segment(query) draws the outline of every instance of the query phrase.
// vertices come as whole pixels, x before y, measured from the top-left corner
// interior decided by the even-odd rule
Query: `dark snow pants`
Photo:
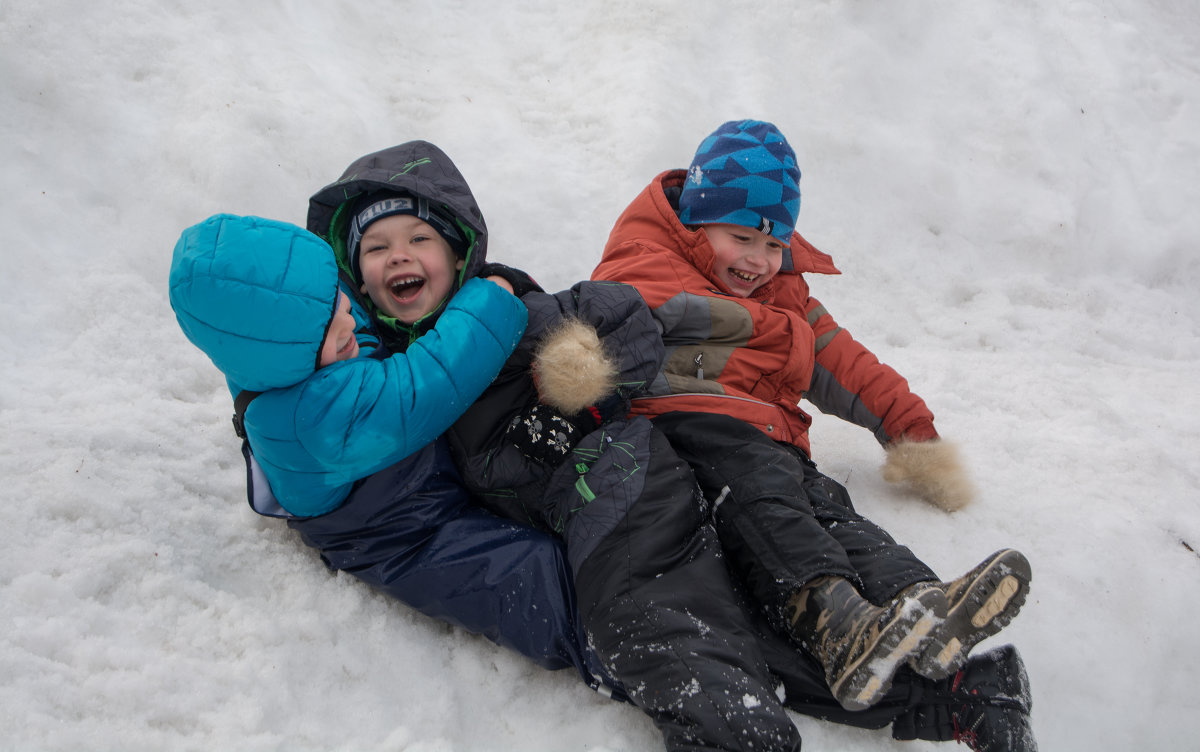
[[[655,720],[668,750],[799,750],[801,737],[777,697],[754,627],[735,593],[705,502],[687,465],[675,456],[665,438],[644,418],[613,422],[585,437],[551,479],[551,492],[558,503],[555,522],[562,533],[574,574],[581,619],[591,644],[612,676],[622,683],[633,702]]]
[[[471,503],[451,462],[444,440],[440,439],[414,455],[361,481],[340,508],[319,517],[290,519],[289,524],[331,569],[344,571],[432,617],[463,628],[523,654],[547,669],[575,667],[588,685],[611,684],[587,646],[578,619],[571,578],[561,543],[546,533],[494,516]]]
[[[880,605],[911,584],[938,579],[933,571],[908,548],[897,543],[887,532],[856,512],[844,487],[819,472],[814,464],[796,447],[774,441],[748,423],[720,414],[675,412],[656,417],[653,424],[666,435],[676,453],[691,466],[706,497],[715,503],[715,523],[725,551],[754,596],[776,620],[782,618],[784,604],[795,590],[819,575],[840,575],[856,583],[864,597]]]
[[[789,709],[818,718],[866,728],[882,728],[918,701],[926,681],[902,670],[882,702],[863,712],[844,711],[829,692],[819,667],[767,623],[762,611],[728,577],[706,509],[689,472],[662,450],[655,462],[625,474],[654,476],[656,480],[631,484],[629,493],[651,499],[629,516],[622,515],[637,499],[621,504],[581,505],[567,520],[586,556],[581,565],[586,618],[580,618],[563,542],[542,532],[498,518],[468,504],[442,448],[433,446],[363,481],[340,509],[320,517],[288,521],[332,569],[342,570],[430,616],[482,635],[551,669],[574,666],[589,686],[615,683],[586,644],[580,621],[587,621],[592,639],[610,655],[612,672],[639,683],[638,703],[658,722],[669,749],[796,749],[800,740],[771,689],[779,682]],[[581,490],[597,476],[583,468]],[[633,553],[647,548],[645,558]]]

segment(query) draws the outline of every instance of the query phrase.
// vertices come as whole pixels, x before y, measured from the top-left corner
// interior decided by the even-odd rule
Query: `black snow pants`
[[[744,611],[728,571],[706,503],[688,466],[675,455],[665,437],[644,417],[611,423],[584,438],[552,479],[549,497],[555,500],[550,522],[562,534],[574,575],[580,617],[589,641],[609,673],[622,683],[632,702],[646,712],[661,730],[667,750],[800,750],[800,735],[779,700],[750,616]]]
[[[855,582],[864,598],[881,605],[909,585],[938,578],[910,549],[897,543],[887,532],[855,511],[845,487],[820,473],[799,448],[775,441],[744,421],[720,414],[673,412],[654,418],[654,425],[666,435],[676,453],[690,465],[705,496],[715,504],[715,525],[732,567],[745,581],[751,593],[779,625],[787,598],[800,586],[821,575],[839,575]]]

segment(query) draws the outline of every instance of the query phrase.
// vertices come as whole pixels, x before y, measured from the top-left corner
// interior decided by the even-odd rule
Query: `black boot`
[[[932,683],[923,693],[917,704],[897,717],[893,723],[893,737],[900,740],[959,741],[975,752],[1036,752],[1037,747],[1032,730],[1030,715],[1032,702],[1027,671],[1015,647],[1007,645],[970,659],[954,676]]]
[[[934,625],[944,619],[947,604],[940,588],[911,589],[884,606],[875,606],[861,597],[853,584],[844,578],[825,576],[812,581],[800,589],[789,602],[792,635],[823,667],[829,687],[837,701],[847,710],[861,710],[871,706],[888,691],[897,667],[921,652]]]

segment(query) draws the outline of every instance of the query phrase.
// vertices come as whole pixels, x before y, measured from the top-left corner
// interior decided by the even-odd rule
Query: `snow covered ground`
[[[1200,665],[1200,302],[1200,6],[1186,0],[821,2],[670,0],[361,3],[0,0],[0,531],[0,750],[260,750],[641,752],[661,748],[655,729],[634,709],[596,697],[564,672],[546,673],[485,641],[435,623],[326,570],[285,527],[253,515],[244,502],[242,461],[229,423],[230,399],[214,367],[182,337],[166,302],[167,260],[180,229],[219,210],[304,223],[307,198],[359,154],[418,137],[442,145],[471,181],[493,232],[492,257],[526,268],[555,290],[589,275],[616,214],[661,169],[686,166],[698,141],[724,120],[751,117],[775,121],[797,149],[803,171],[800,231],[837,260],[845,275],[813,280],[814,291],[841,323],[907,376],[935,410],[942,434],[960,442],[982,493],[973,508],[949,516],[902,495],[879,479],[882,452],[866,432],[819,417],[813,440],[821,468],[848,484],[859,506],[951,577],[1002,545],[1020,547],[1034,563],[1035,587],[1022,616],[989,643],[1020,646],[1033,678],[1036,728],[1043,750],[1194,749],[1200,700],[1193,683]],[[796,716],[808,750],[938,749]]]

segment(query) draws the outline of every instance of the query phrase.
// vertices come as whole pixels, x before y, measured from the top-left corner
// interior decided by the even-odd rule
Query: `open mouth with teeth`
[[[394,298],[401,302],[408,302],[415,298],[418,293],[422,290],[426,283],[425,279],[421,277],[406,275],[392,280],[389,284],[389,289]]]
[[[729,274],[736,279],[751,284],[757,280],[762,275],[756,274],[752,274],[734,269],[729,269]]]

